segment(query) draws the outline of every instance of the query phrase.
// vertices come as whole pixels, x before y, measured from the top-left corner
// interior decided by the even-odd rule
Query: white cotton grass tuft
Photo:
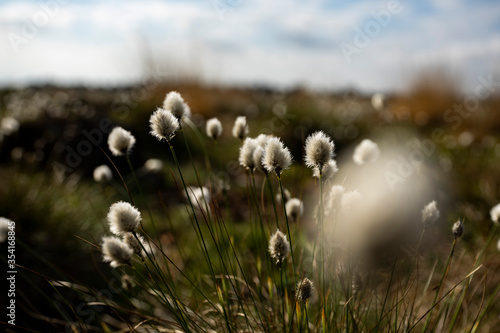
[[[101,165],[97,167],[96,167],[93,172],[93,177],[96,182],[100,183],[104,183],[109,182],[112,178],[112,172],[110,168],[106,165]]]
[[[376,143],[368,139],[364,139],[354,150],[353,159],[356,164],[361,165],[368,164],[374,162],[379,158],[380,154],[380,149]]]
[[[290,192],[287,188],[283,188],[284,200],[285,205],[292,197]],[[276,200],[278,204],[282,204],[282,199],[281,192],[278,188],[278,192],[276,195]]]
[[[268,139],[264,149],[264,155],[262,160],[265,168],[268,172],[275,172],[279,176],[283,170],[289,168],[292,162],[292,157],[289,150],[284,145],[280,139],[275,137],[272,137]]]
[[[499,224],[500,222],[500,203],[499,203],[490,210],[490,215],[492,222],[496,223],[494,224]]]
[[[143,169],[146,173],[151,174],[156,174],[161,172],[163,168],[163,163],[161,160],[152,158],[153,159],[148,159],[145,163],[143,167]]]
[[[135,237],[133,233],[129,232],[124,235],[123,240],[133,251],[134,253],[135,254],[141,257],[142,257],[143,250],[144,244],[144,238],[141,236],[136,234],[137,238]],[[139,240],[136,239],[138,238]]]
[[[103,237],[102,247],[103,259],[104,262],[110,262],[111,267],[115,268],[121,265],[130,265],[130,261],[134,252],[125,242],[120,239],[116,237]]]
[[[2,119],[0,123],[0,134],[2,134],[6,136],[9,136],[14,134],[18,132],[20,127],[20,124],[18,120],[12,117],[8,116],[3,118]]]
[[[452,227],[452,232],[455,238],[457,238],[461,237],[464,231],[464,224],[463,220],[458,220],[457,223],[456,221]]]
[[[209,189],[206,187],[199,187],[189,186],[191,187],[187,187],[188,198],[192,205],[196,208],[201,210],[205,210],[206,206],[206,203],[210,202],[211,198]]]
[[[386,103],[386,97],[384,94],[380,93],[376,93],[372,95],[371,102],[372,106],[375,110],[380,111],[384,110]]]
[[[151,116],[149,121],[151,130],[150,134],[155,137],[160,141],[165,141],[170,142],[174,137],[176,132],[180,127],[178,119],[174,116],[172,112],[166,110],[161,108],[157,108]]]
[[[345,192],[345,188],[341,185],[333,185],[331,189],[328,193],[325,207],[328,212],[324,212],[327,214],[332,210],[336,210],[340,208],[342,200],[343,197]]]
[[[247,136],[249,132],[249,128],[247,122],[247,120],[245,116],[238,116],[235,121],[234,125],[232,129],[232,134],[234,137],[243,141]]]
[[[263,157],[265,152],[264,148],[266,144],[270,137],[269,135],[263,134],[259,134],[255,139],[258,145],[256,149],[255,149],[253,153],[253,157],[255,168],[267,174],[267,171],[263,163]]]
[[[500,238],[497,243],[497,249],[500,253]]]
[[[286,203],[286,208],[287,216],[292,219],[292,221],[296,222],[298,218],[303,215],[304,208],[303,207],[303,203],[300,199],[296,198],[290,198]]]
[[[163,103],[163,109],[172,113],[173,116],[177,118],[179,122],[183,116],[190,118],[191,112],[189,107],[179,93],[175,91],[172,91],[167,94]]]
[[[440,216],[440,213],[437,207],[437,205],[436,201],[432,201],[429,203],[423,208],[422,213],[422,222],[427,225],[428,224],[432,224],[437,221],[437,220]]]
[[[119,201],[111,206],[108,213],[107,218],[108,224],[109,222],[111,232],[117,235],[122,235],[128,232],[135,232],[137,229],[141,221],[141,215],[139,211],[133,206],[127,202]]]
[[[268,141],[272,136],[265,134],[259,134],[256,138],[257,141],[259,145],[263,148],[264,148]]]
[[[278,229],[270,238],[269,245],[269,251],[271,258],[275,261],[277,265],[281,267],[282,264],[286,259],[290,253],[290,245],[285,235]]]
[[[4,217],[0,217],[0,243],[4,242],[7,240],[8,236],[9,226],[12,228],[15,227],[15,223],[12,221]]]
[[[305,303],[312,297],[314,290],[314,286],[313,282],[306,277],[300,281],[299,281],[297,285],[296,296],[295,296],[297,300],[302,302]]]
[[[124,290],[130,290],[136,286],[134,285],[136,285],[134,281],[129,275],[125,274],[123,274],[121,278],[121,285]]]
[[[215,141],[217,141],[220,136],[221,136],[223,129],[222,125],[219,119],[214,117],[214,118],[209,119],[206,123],[206,130],[207,136],[214,140]]]
[[[256,169],[261,171],[267,174],[267,171],[263,163],[263,157],[265,152],[264,148],[259,145],[258,145],[253,152],[253,161],[255,168]]]
[[[257,148],[259,148],[257,140],[252,138],[246,138],[243,143],[243,144],[240,149],[239,158],[239,164],[246,168],[252,172],[255,170],[256,166],[254,157],[254,153]]]
[[[131,133],[131,132],[126,130],[121,127],[115,127],[111,132],[108,137],[108,145],[111,152],[114,156],[118,156],[129,155],[136,141],[135,137]]]
[[[321,179],[324,182],[332,178],[338,171],[337,162],[333,159],[332,158],[329,162],[322,167]],[[320,176],[319,167],[314,167],[313,172],[313,177],[318,178],[319,180]]]
[[[309,136],[306,140],[305,145],[305,158],[304,158],[306,166],[310,168],[316,168],[322,171],[323,166],[327,164],[334,156],[334,144],[330,137],[328,137],[325,133],[321,131],[317,131]]]

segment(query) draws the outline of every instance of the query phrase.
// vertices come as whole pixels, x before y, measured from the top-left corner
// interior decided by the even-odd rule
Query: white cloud
[[[23,23],[41,11],[40,3],[11,2],[0,4],[0,46],[4,52],[0,53],[0,67],[3,83],[43,78],[98,83],[129,82],[141,78],[144,68],[138,36],[143,36],[149,43],[155,59],[172,72],[197,71],[202,67],[203,77],[212,81],[235,82],[263,82],[271,84],[290,85],[301,83],[324,88],[341,88],[352,85],[367,90],[381,90],[400,87],[402,78],[401,69],[436,60],[479,71],[486,69],[476,65],[478,59],[489,66],[495,65],[498,52],[498,33],[493,30],[500,17],[500,7],[482,3],[467,4],[444,0],[435,3],[435,11],[429,14],[419,12],[418,3],[403,4],[404,10],[393,18],[360,54],[353,55],[351,64],[346,62],[339,48],[341,42],[353,43],[356,28],[364,29],[365,23],[373,19],[371,12],[387,9],[388,1],[358,1],[344,4],[337,8],[327,8],[332,2],[322,1],[274,0],[235,1],[221,0],[164,2],[156,0],[142,2],[122,1],[83,3],[69,2],[61,6],[53,17],[25,44],[19,45],[19,53],[14,52],[8,41],[9,32],[20,34]],[[213,3],[237,3],[233,9],[219,13]]]

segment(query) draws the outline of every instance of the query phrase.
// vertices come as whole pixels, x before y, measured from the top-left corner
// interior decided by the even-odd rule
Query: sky
[[[282,87],[305,86],[314,89],[356,89],[367,92],[403,90],[417,73],[430,68],[442,68],[457,77],[462,89],[471,90],[476,86],[478,77],[492,75],[495,81],[500,81],[500,1],[494,0],[413,0],[322,0],[180,0],[166,1],[154,0],[138,1],[124,0],[100,1],[63,0],[11,1],[0,0],[0,86],[20,86],[36,83],[79,84],[94,86],[116,86],[141,82],[150,76],[168,79],[186,75],[214,84],[263,85]]]

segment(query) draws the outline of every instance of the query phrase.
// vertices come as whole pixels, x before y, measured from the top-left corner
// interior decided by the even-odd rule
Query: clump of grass
[[[162,211],[150,210],[149,206],[159,206],[146,199],[129,156],[137,141],[129,131],[117,126],[107,139],[113,156],[126,159],[143,204],[136,207],[133,200],[137,194],[130,192],[127,183],[131,181],[115,166],[126,192],[115,195],[129,198],[131,203],[115,198],[107,198],[108,222],[99,235],[94,231],[86,241],[94,251],[102,252],[105,268],[96,268],[96,272],[111,270],[118,275],[123,286],[112,300],[103,296],[100,291],[68,279],[54,284],[58,289],[64,287],[80,292],[82,302],[101,305],[106,313],[89,323],[76,311],[65,318],[88,330],[97,324],[119,330],[144,330],[200,332],[205,331],[264,331],[268,332],[315,331],[331,332],[410,331],[478,330],[500,287],[496,287],[484,306],[472,314],[465,313],[463,306],[467,300],[480,294],[476,276],[482,274],[482,262],[497,228],[499,212],[498,206],[490,211],[495,225],[472,265],[466,261],[461,237],[467,237],[462,219],[453,225],[449,257],[436,255],[436,263],[431,270],[420,255],[422,239],[442,214],[433,200],[412,222],[422,229],[416,249],[389,248],[395,253],[387,266],[366,265],[370,259],[352,250],[348,239],[341,239],[337,231],[343,228],[348,230],[351,216],[364,200],[360,191],[346,189],[336,176],[339,169],[334,153],[335,144],[329,135],[322,131],[313,132],[305,141],[304,166],[311,168],[313,177],[300,178],[300,187],[294,181],[295,173],[301,166],[292,166],[292,154],[280,138],[264,134],[251,139],[246,117],[237,117],[231,135],[242,144],[239,151],[227,149],[221,120],[213,118],[206,122],[206,137],[199,134],[204,131],[190,123],[191,110],[178,92],[170,92],[166,97],[162,108],[157,108],[149,118],[150,134],[161,143],[166,143],[170,151],[165,177],[171,178],[176,187],[171,195],[185,198],[173,204],[161,198]],[[199,159],[192,158],[187,131],[211,148],[203,151],[205,161],[218,161],[226,153],[236,159],[247,172],[246,183],[244,177],[229,175],[230,189],[218,183],[218,176],[227,172],[222,163],[198,164]],[[382,152],[374,141],[363,140],[352,157],[358,168],[374,166]],[[186,168],[179,163],[177,152],[187,152],[194,172],[188,177]],[[153,233],[142,222],[141,207],[147,208]],[[232,205],[231,198],[245,193],[246,205]],[[411,268],[401,260],[403,251],[410,252]],[[100,205],[97,209],[102,220],[106,210]],[[241,215],[240,221],[234,220],[233,210]],[[273,192],[277,181],[279,201]],[[200,177],[200,170],[206,171],[206,178]],[[276,200],[283,207],[281,212],[276,207]],[[179,139],[183,141],[183,149],[176,144]],[[283,182],[297,197],[292,197]],[[118,237],[105,236],[109,231]],[[316,293],[312,280],[319,286]],[[316,192],[308,191],[316,184]]]

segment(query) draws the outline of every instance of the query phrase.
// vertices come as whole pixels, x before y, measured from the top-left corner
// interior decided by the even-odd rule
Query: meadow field
[[[500,332],[500,235],[498,231],[500,212],[500,95],[493,77],[483,77],[471,94],[461,93],[444,77],[423,76],[404,93],[367,95],[351,91],[314,91],[303,88],[280,90],[267,87],[232,87],[201,84],[195,80],[172,83],[146,80],[141,86],[105,89],[82,87],[38,86],[0,90],[0,200],[1,232],[0,255],[9,281],[10,291],[0,323],[7,332]]]

